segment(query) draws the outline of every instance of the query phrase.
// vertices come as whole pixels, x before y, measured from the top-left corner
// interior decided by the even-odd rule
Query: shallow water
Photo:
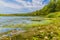
[[[31,24],[33,22],[29,19],[31,18],[35,18],[34,17],[30,17],[20,16],[21,17],[17,16],[12,16],[14,17],[8,16],[10,17],[6,16],[8,17],[4,16],[0,16],[0,34],[2,32],[6,32],[10,30],[13,30],[13,28],[2,28],[6,25],[10,25],[11,24],[12,25],[21,24],[25,23],[23,24]]]
[[[34,19],[38,19],[42,17],[32,17],[32,16],[28,16],[28,17],[27,16],[0,16],[0,33],[9,31],[9,30],[13,30],[15,26],[13,26],[19,24],[20,25],[20,24],[32,24],[32,23],[41,23],[41,21],[33,21],[31,19],[35,20]],[[19,25],[18,27],[20,27]],[[43,21],[42,21],[43,22]],[[9,25],[9,26],[8,26]],[[23,25],[22,25],[23,26]],[[18,28],[19,29],[19,28]],[[21,28],[20,29],[21,29]]]
[[[14,16],[16,17],[0,17],[0,27],[3,27],[5,25],[14,24],[12,25],[18,24],[29,23],[31,23],[31,20],[28,19],[32,17],[18,17]]]
[[[20,28],[0,28],[0,33],[3,33],[8,31],[15,30],[15,29],[18,30],[23,30]]]

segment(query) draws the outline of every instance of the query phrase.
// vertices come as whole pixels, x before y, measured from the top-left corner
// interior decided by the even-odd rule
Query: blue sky
[[[50,1],[48,0],[0,0],[0,13],[20,13],[31,12],[37,10],[38,10],[44,7],[44,5],[45,5]]]

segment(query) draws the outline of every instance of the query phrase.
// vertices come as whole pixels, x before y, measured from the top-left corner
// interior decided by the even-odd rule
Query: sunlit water
[[[22,23],[20,24],[25,23],[30,23],[32,21],[27,19],[31,17],[0,17],[0,27],[3,27],[5,25],[14,24],[18,24]]]
[[[11,17],[12,16],[8,17],[9,16],[5,17],[7,16],[1,16],[0,19],[0,33],[3,32],[9,31],[10,30],[14,30],[11,28],[1,28],[5,25],[7,25],[11,24],[16,25],[17,24],[21,24],[25,23],[26,24],[30,24],[32,21],[29,19],[34,17],[24,17],[26,16],[22,17],[21,16],[19,17],[20,16],[16,17],[17,16]]]
[[[0,33],[2,33],[12,30],[16,30],[14,29],[19,30],[23,30],[20,28],[0,28]]]
[[[35,23],[35,24],[41,24],[42,25],[42,24],[50,24],[52,22],[51,20],[43,20],[43,17],[42,20],[40,20],[41,19],[41,17],[31,17],[31,16],[30,17],[29,16],[27,17],[27,16],[12,16],[12,17],[11,16],[8,17],[8,16],[5,16],[3,17],[3,16],[0,16],[0,34],[1,32],[5,32],[10,30],[14,30],[14,28],[15,26],[14,25],[17,25],[17,24],[22,25],[23,28],[23,25],[22,24],[32,24],[33,23],[33,24]],[[34,20],[34,19],[37,19],[35,21],[32,21],[32,19]],[[40,21],[36,21],[37,20],[39,19]],[[10,25],[10,26],[7,26],[7,25]],[[12,26],[12,28],[10,28]],[[18,30],[19,28],[17,28]],[[17,26],[20,27],[20,26]],[[7,27],[9,27],[7,28]],[[24,26],[25,27],[25,26]],[[21,28],[20,28],[21,29]]]

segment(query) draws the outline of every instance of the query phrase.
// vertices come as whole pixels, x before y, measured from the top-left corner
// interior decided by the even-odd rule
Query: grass
[[[47,17],[52,18],[56,18],[60,17],[60,12],[53,12],[55,13],[51,13],[46,16]]]
[[[33,21],[32,24],[29,24],[27,25],[26,23],[24,27],[20,27],[27,31],[26,32],[21,32],[19,35],[15,35],[11,37],[11,40],[60,40],[60,18],[54,18],[49,20],[43,20],[41,22],[43,22],[43,23],[40,23],[39,21],[37,22]],[[6,39],[6,40],[10,40],[10,37],[8,37],[8,38],[6,37],[6,38],[3,38],[5,40]],[[7,38],[7,39],[6,38]]]
[[[34,27],[34,24],[31,28],[27,29],[28,30],[24,33],[21,33],[21,34],[17,36],[22,38],[20,39],[23,40],[60,40],[60,27],[59,23],[60,25],[60,20],[53,20],[55,19],[51,20],[54,21],[50,24],[46,25],[38,25],[40,26],[35,25]]]

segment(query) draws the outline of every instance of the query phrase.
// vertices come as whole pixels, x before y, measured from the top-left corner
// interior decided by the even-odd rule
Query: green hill
[[[53,12],[55,13],[51,13],[46,16],[47,17],[52,18],[56,18],[60,17],[60,12]]]
[[[39,15],[37,16],[41,15],[39,16],[43,15],[43,16],[51,13],[60,11],[60,0],[49,0],[51,1],[47,4],[49,5],[47,5],[43,8],[40,10],[35,11],[37,12],[32,12],[33,15]]]

